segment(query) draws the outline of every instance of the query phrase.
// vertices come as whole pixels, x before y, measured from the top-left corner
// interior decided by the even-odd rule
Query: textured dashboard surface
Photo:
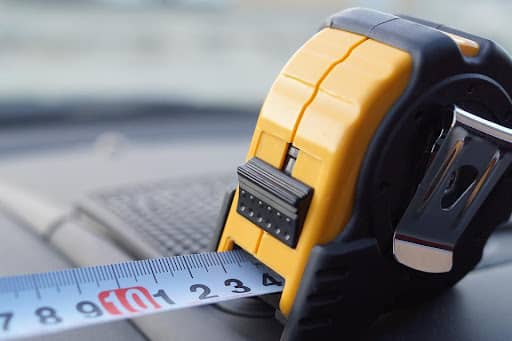
[[[213,234],[223,195],[235,177],[224,174],[207,176],[196,178],[175,179],[137,185],[130,185],[93,193],[90,197],[98,209],[88,206],[88,214],[102,221],[114,221],[110,218],[103,216],[112,214],[122,223],[123,227],[115,226],[115,222],[106,228],[112,228],[116,232],[127,232],[126,229],[130,229],[160,254],[165,255],[177,255],[201,252],[206,250]]]

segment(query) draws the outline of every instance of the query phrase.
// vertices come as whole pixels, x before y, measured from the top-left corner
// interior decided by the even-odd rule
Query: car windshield
[[[258,106],[279,70],[296,48],[312,34],[324,18],[335,11],[352,6],[365,6],[396,13],[404,13],[445,23],[498,41],[512,51],[511,23],[509,19],[512,4],[503,0],[484,1],[416,1],[412,0],[392,1],[359,1],[321,0],[317,1],[265,0],[236,1],[232,0],[158,0],[34,1],[12,1],[0,2],[0,117],[12,119],[76,114],[89,115],[114,113],[120,116],[131,113],[137,105],[170,113],[176,105],[239,107]],[[103,110],[95,110],[98,102]],[[72,105],[75,109],[70,111],[68,105]]]

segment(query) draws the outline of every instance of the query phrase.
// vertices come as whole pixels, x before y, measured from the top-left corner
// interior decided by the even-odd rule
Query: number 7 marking
[[[4,320],[3,324],[2,325],[2,331],[8,331],[10,322],[13,316],[13,313],[8,312],[6,313],[0,313],[0,318],[3,318]]]

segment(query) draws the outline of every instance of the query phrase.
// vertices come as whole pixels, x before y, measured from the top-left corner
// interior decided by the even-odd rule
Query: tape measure
[[[463,278],[480,260],[485,242],[493,229],[508,218],[511,212],[512,173],[510,167],[512,156],[512,60],[504,50],[492,41],[438,23],[361,8],[346,9],[331,16],[317,33],[296,51],[277,76],[262,106],[245,163],[238,168],[239,182],[225,208],[225,220],[220,224],[217,251],[226,251],[238,246],[280,274],[286,280],[277,308],[284,317],[285,323],[282,340],[307,340],[338,337],[355,338],[382,313],[429,298]]]
[[[460,281],[480,260],[485,242],[495,227],[510,216],[512,183],[512,62],[507,53],[492,41],[424,20],[358,8],[337,13],[293,55],[276,79],[262,107],[245,162],[237,170],[239,185],[226,195],[215,241],[216,251],[230,253],[172,258],[170,265],[163,260],[63,272],[52,275],[29,276],[0,282],[7,307],[0,306],[5,336],[21,335],[24,329],[31,333],[129,316],[227,299],[282,291],[275,309],[285,325],[282,340],[307,340],[355,337],[384,312],[427,299]],[[244,261],[239,248],[261,263]],[[66,278],[68,285],[56,286],[57,278]]]
[[[283,285],[283,278],[241,250],[219,253],[215,252],[128,262],[117,264],[80,268],[37,274],[0,278],[0,340],[51,333],[72,328],[189,307],[215,303],[243,297],[257,296],[281,292]]]

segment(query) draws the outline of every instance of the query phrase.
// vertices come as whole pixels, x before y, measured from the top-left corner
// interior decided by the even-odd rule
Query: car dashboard
[[[223,195],[234,184],[237,165],[243,162],[257,112],[223,112],[220,108],[218,113],[213,113],[155,117],[133,117],[117,122],[110,120],[73,123],[6,125],[0,135],[1,154],[0,165],[0,244],[0,275],[11,275],[60,269],[68,267],[104,264],[126,260],[201,252],[209,249]],[[441,296],[419,306],[393,312],[382,317],[367,332],[365,338],[373,340],[432,339],[501,340],[511,333],[508,316],[512,301],[508,284],[512,277],[512,232],[504,225],[490,238],[479,267],[453,288]],[[43,340],[90,340],[203,340],[207,330],[209,340],[277,340],[283,328],[274,317],[273,310],[257,299],[243,299],[230,303],[186,309],[33,338]]]

